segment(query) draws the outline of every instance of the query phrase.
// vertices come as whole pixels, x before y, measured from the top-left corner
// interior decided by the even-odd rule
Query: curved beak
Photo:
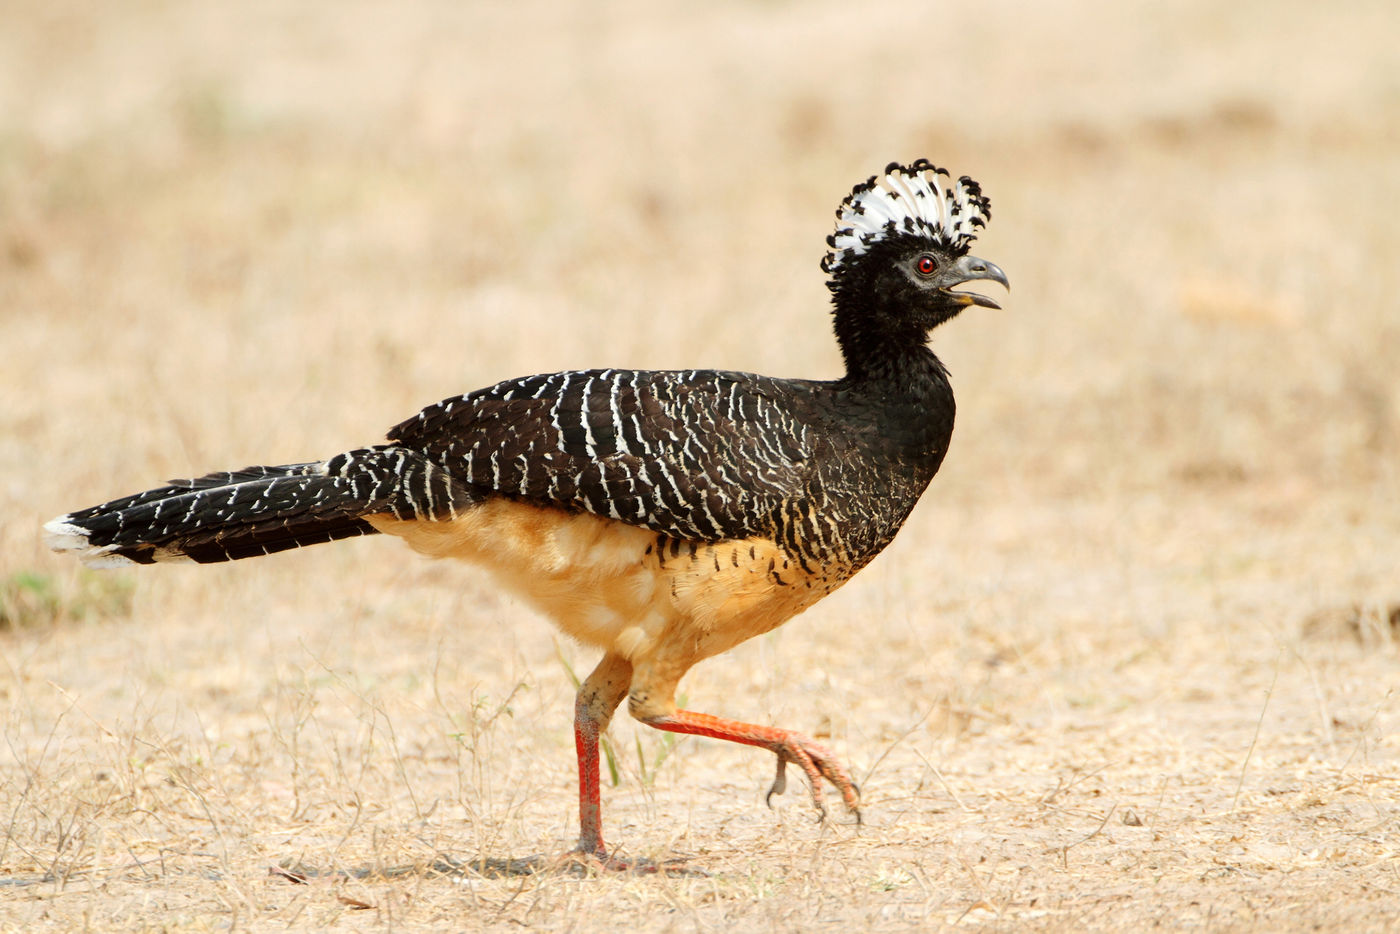
[[[938,288],[951,296],[963,306],[976,305],[1000,310],[1000,305],[990,298],[976,293],[952,291],[953,287],[972,280],[985,279],[998,282],[1009,291],[1009,282],[1003,271],[993,263],[968,254],[960,258],[946,269],[938,281]]]

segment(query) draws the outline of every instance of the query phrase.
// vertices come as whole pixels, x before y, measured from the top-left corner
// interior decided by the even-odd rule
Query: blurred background
[[[442,735],[422,672],[441,670],[451,709],[510,695],[540,754],[513,766],[506,739],[494,769],[531,789],[522,847],[567,839],[570,687],[555,651],[581,672],[592,662],[469,570],[430,565],[385,541],[361,541],[243,565],[91,575],[45,552],[37,532],[44,519],[173,477],[323,457],[373,439],[424,404],[513,375],[589,366],[716,367],[822,379],[840,376],[819,260],[840,198],[887,162],[924,157],[983,184],[994,215],[975,252],[1003,266],[1014,285],[1003,310],[967,313],[933,336],[959,396],[959,425],[945,467],[891,552],[836,597],[767,639],[700,668],[689,681],[693,706],[817,731],[851,752],[860,773],[932,703],[911,743],[989,781],[998,731],[1070,732],[1109,714],[1147,717],[1191,758],[1198,742],[1249,740],[1263,688],[1282,679],[1273,714],[1322,745],[1296,754],[1350,762],[1332,723],[1350,723],[1394,769],[1392,609],[1400,598],[1400,210],[1400,14],[1393,2],[915,3],[151,3],[0,3],[0,637],[6,645],[11,756],[49,744],[77,775],[104,737],[157,721],[166,751],[217,728],[235,761],[297,761],[255,738],[317,690],[316,671],[361,679],[343,702],[362,733],[394,710],[398,729]],[[735,783],[714,800],[767,825],[751,794],[770,767],[741,752],[692,745],[660,787],[686,801],[710,781]],[[500,824],[496,797],[457,775],[459,805]],[[887,793],[922,780],[919,760],[894,754],[883,766]],[[54,725],[73,696],[83,696],[89,721]],[[1221,734],[1196,738],[1206,701]],[[1044,748],[1023,775],[1056,768]],[[240,815],[270,794],[252,783]],[[385,799],[405,781],[386,767]],[[36,831],[29,850],[61,847]]]
[[[10,4],[0,45],[0,181],[3,278],[5,514],[35,516],[69,505],[54,482],[91,478],[94,493],[241,457],[299,459],[360,442],[425,402],[516,373],[591,365],[720,366],[795,375],[838,376],[818,262],[834,207],[850,186],[889,162],[925,156],[982,182],[994,201],[994,223],[978,248],[1015,273],[1008,313],[963,321],[936,338],[968,413],[949,471],[972,467],[982,488],[1051,483],[1056,494],[1235,488],[1247,499],[1307,510],[1314,496],[1393,488],[1397,424],[1395,266],[1400,76],[1386,41],[1397,21],[1390,4],[1050,4],[986,3],[971,11],[932,4],[776,4],[528,4],[485,4]],[[5,522],[3,553],[37,561],[31,522]]]

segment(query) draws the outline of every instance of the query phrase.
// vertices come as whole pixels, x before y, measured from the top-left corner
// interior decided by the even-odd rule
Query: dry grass
[[[0,680],[0,930],[417,929],[669,930],[1019,928],[1038,930],[1387,928],[1400,911],[1400,671],[1392,606],[1400,599],[1400,308],[1400,107],[1393,2],[986,5],[943,12],[886,4],[319,5],[6,3],[0,41]],[[980,179],[997,210],[978,251],[1007,268],[1015,286],[1007,311],[969,313],[937,336],[963,409],[950,460],[898,542],[855,583],[790,626],[699,668],[683,685],[692,706],[827,735],[864,782],[868,823],[816,825],[796,788],[775,812],[761,806],[771,762],[752,751],[613,727],[621,784],[604,792],[609,837],[635,855],[691,856],[706,878],[438,873],[433,866],[561,852],[576,834],[568,672],[592,661],[468,569],[423,563],[389,540],[367,540],[221,568],[158,568],[95,579],[42,550],[37,526],[50,515],[196,471],[325,455],[368,440],[421,404],[510,375],[585,365],[715,366],[817,377],[837,373],[817,264],[833,207],[852,183],[892,159],[923,155]]]

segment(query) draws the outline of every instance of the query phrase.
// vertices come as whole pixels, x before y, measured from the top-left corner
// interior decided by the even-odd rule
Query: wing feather
[[[673,536],[710,541],[773,533],[783,514],[797,513],[815,478],[815,464],[825,437],[802,418],[813,411],[813,383],[721,371],[673,372],[594,370],[544,375],[505,382],[433,405],[389,431],[390,440],[422,452],[462,482],[486,492],[607,516]]]

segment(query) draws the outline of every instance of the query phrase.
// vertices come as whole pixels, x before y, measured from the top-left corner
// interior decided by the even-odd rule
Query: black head
[[[931,329],[971,305],[998,308],[996,301],[977,293],[955,290],[961,283],[984,278],[1009,287],[1005,274],[994,264],[967,253],[975,235],[990,218],[990,204],[976,183],[965,176],[953,182],[946,172],[921,159],[907,167],[892,163],[883,174],[857,186],[837,210],[837,231],[827,239],[830,249],[822,263],[835,304],[836,330],[849,367],[859,362],[852,357],[894,352],[900,347],[923,347]]]

